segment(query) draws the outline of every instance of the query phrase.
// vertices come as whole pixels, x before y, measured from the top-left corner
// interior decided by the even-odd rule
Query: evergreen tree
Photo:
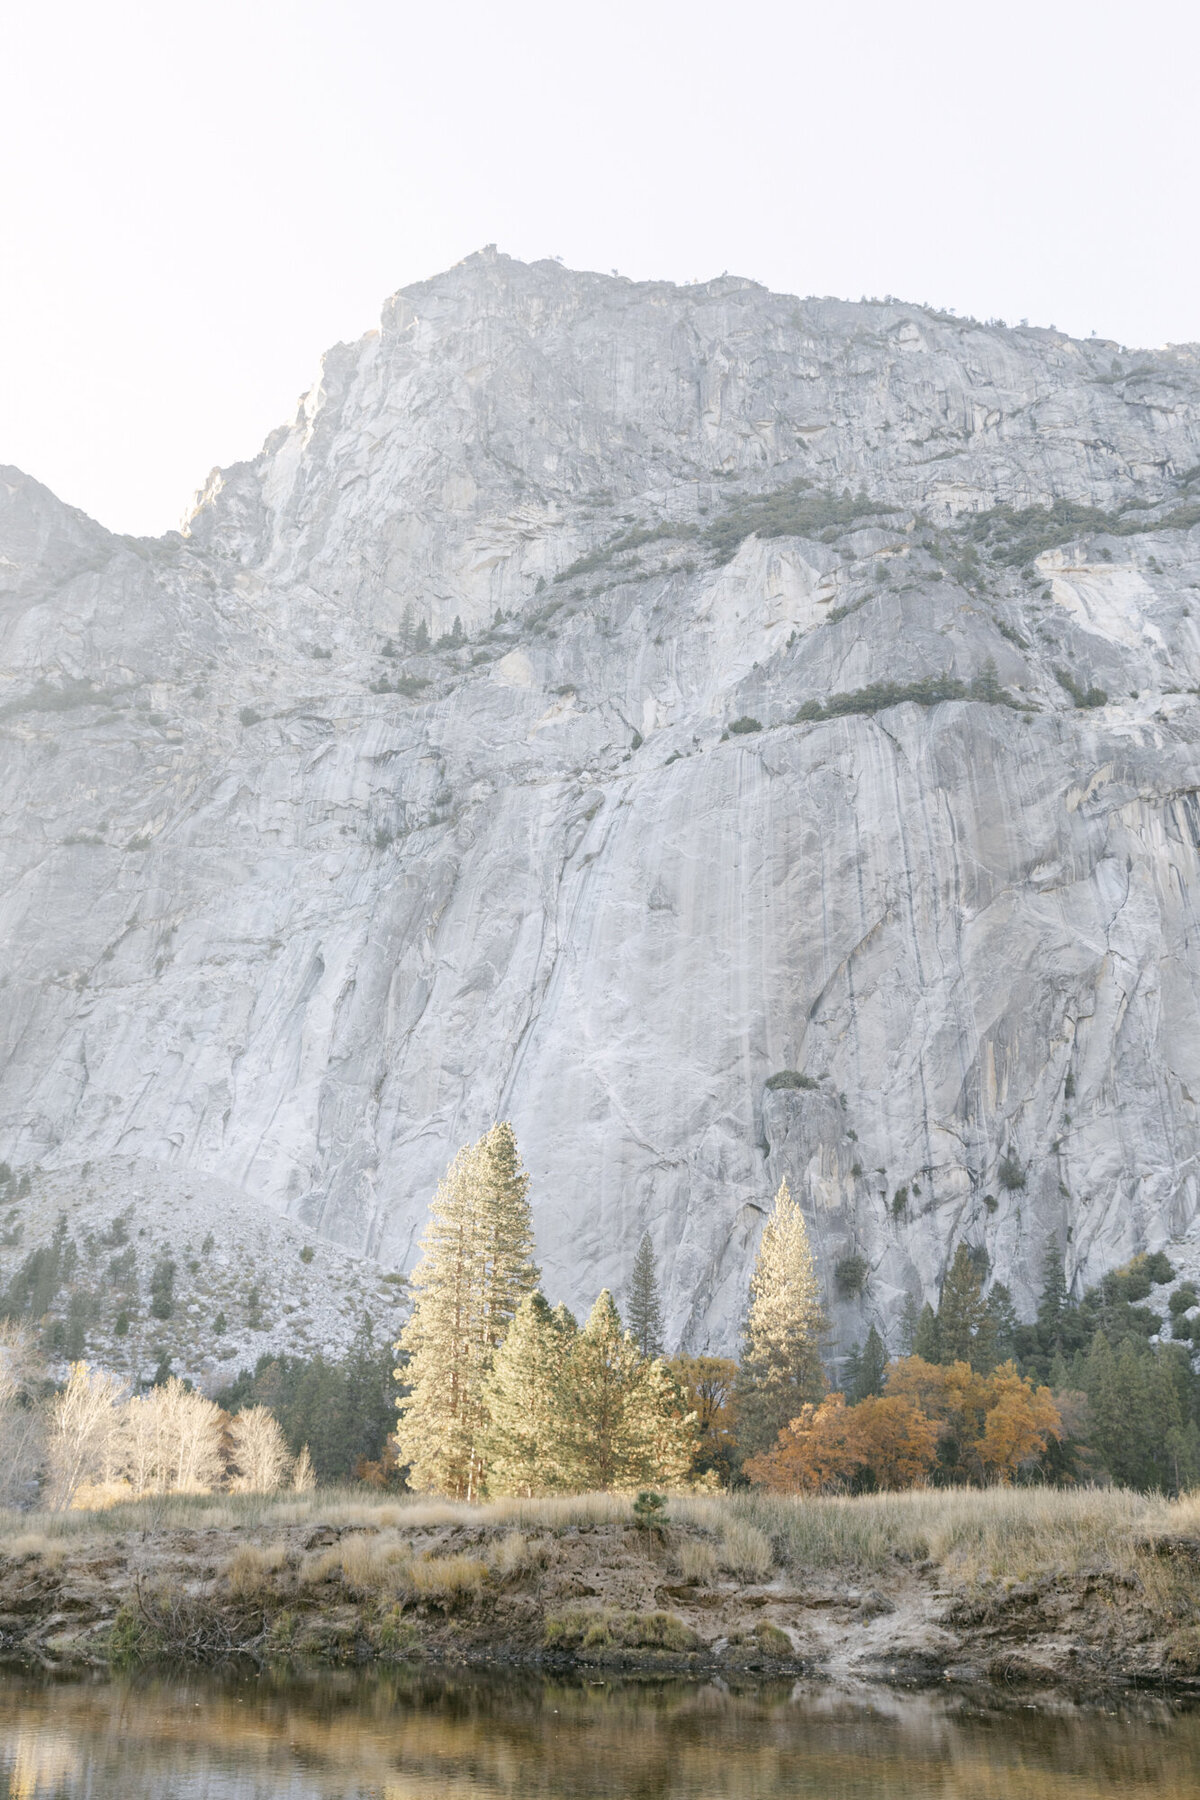
[[[857,1403],[862,1377],[863,1348],[856,1340],[844,1360],[840,1380],[841,1390],[849,1404]]]
[[[656,1263],[650,1234],[646,1231],[641,1239],[634,1261],[627,1304],[628,1329],[643,1356],[659,1357],[663,1354],[661,1305],[657,1280]]]
[[[930,1363],[938,1364],[942,1361],[941,1337],[938,1319],[930,1303],[926,1301],[921,1309],[914,1334],[912,1354]]]
[[[940,1347],[940,1361],[951,1363],[957,1361],[975,1363],[976,1341],[985,1320],[981,1278],[976,1262],[966,1244],[959,1244],[944,1282],[938,1312]]]
[[[1042,1289],[1038,1305],[1036,1319],[1041,1348],[1044,1355],[1050,1357],[1061,1340],[1063,1320],[1068,1302],[1068,1293],[1063,1256],[1056,1239],[1051,1238],[1047,1246],[1042,1263]]]
[[[339,1359],[263,1354],[252,1371],[242,1370],[233,1382],[213,1397],[231,1415],[255,1404],[267,1406],[278,1419],[293,1457],[307,1444],[316,1476],[322,1484],[353,1479],[360,1464],[377,1462],[384,1457],[387,1440],[395,1426],[395,1354],[383,1331],[377,1334],[369,1315],[365,1315],[347,1355]]]
[[[573,1491],[605,1490],[632,1491],[653,1483],[673,1486],[686,1479],[697,1445],[694,1414],[686,1413],[680,1389],[664,1363],[643,1357],[629,1334],[624,1331],[610,1292],[601,1292],[584,1327],[572,1344],[563,1375],[563,1431],[561,1447],[563,1484]]]
[[[872,1325],[860,1356],[856,1382],[853,1394],[846,1396],[856,1403],[871,1397],[882,1395],[888,1363],[886,1348],[876,1327]]]
[[[423,653],[429,650],[430,644],[430,635],[427,623],[421,619],[417,624],[413,637],[413,648],[416,653]]]
[[[531,1497],[561,1489],[563,1482],[560,1449],[563,1432],[563,1369],[577,1329],[552,1310],[538,1290],[523,1298],[482,1390],[488,1420],[481,1440],[489,1494]]]
[[[782,1181],[763,1233],[750,1289],[750,1301],[738,1387],[739,1439],[744,1453],[754,1455],[773,1448],[780,1430],[801,1413],[802,1406],[822,1398],[826,1385],[820,1359],[820,1343],[826,1322],[803,1214]]]
[[[1004,1283],[993,1282],[985,1303],[985,1329],[990,1359],[988,1367],[981,1371],[989,1374],[992,1368],[1012,1359],[1015,1353],[1019,1324],[1011,1292]]]
[[[396,1348],[409,1359],[401,1377],[410,1389],[397,1402],[400,1414],[396,1435],[400,1459],[410,1465],[409,1482],[416,1490],[439,1491],[456,1498],[477,1498],[482,1485],[483,1386],[500,1343],[524,1296],[536,1286],[527,1175],[522,1171],[511,1126],[499,1123],[474,1145],[459,1151],[436,1193],[422,1244],[422,1257],[413,1276],[414,1310]]]
[[[915,1343],[920,1311],[916,1298],[911,1292],[906,1293],[901,1315],[899,1338],[902,1355],[916,1354]]]

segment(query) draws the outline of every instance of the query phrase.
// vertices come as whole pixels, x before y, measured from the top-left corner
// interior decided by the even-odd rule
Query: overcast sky
[[[732,271],[794,294],[894,295],[1144,345],[1200,339],[1200,16],[1195,5],[1013,0],[1009,5],[879,0],[609,0],[600,8],[537,0],[212,0],[185,6],[170,0],[0,0],[5,78],[0,128],[0,453],[117,531],[170,529],[211,467],[251,455],[313,379],[322,349],[371,328],[387,293],[448,266],[489,241],[523,259],[559,254],[572,266],[684,281]]]

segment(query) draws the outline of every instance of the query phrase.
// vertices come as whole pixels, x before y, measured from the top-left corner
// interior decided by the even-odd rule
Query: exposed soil
[[[29,1666],[64,1668],[163,1658],[212,1663],[232,1657],[340,1664],[411,1659],[656,1671],[749,1671],[912,1684],[1005,1682],[1079,1693],[1102,1687],[1153,1686],[1200,1693],[1200,1538],[1166,1538],[1146,1546],[1144,1575],[1095,1570],[970,1587],[937,1564],[894,1559],[864,1580],[848,1570],[791,1571],[754,1584],[719,1575],[692,1582],[679,1573],[682,1532],[621,1524],[582,1524],[523,1532],[460,1526],[400,1531],[309,1523],[291,1526],[170,1529],[64,1542],[0,1558],[0,1659]]]

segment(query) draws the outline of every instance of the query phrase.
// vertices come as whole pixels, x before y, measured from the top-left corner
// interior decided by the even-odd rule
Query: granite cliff
[[[731,1348],[765,1205],[785,1173],[805,1204],[844,1343],[935,1288],[958,1241],[978,1244],[1027,1308],[1048,1234],[1058,1234],[1079,1282],[1148,1247],[1200,1264],[1200,349],[1142,351],[888,303],[797,300],[732,277],[682,289],[515,262],[490,249],[388,301],[378,330],[326,354],[317,383],[253,461],[212,474],[181,532],[155,541],[115,537],[14,469],[0,470],[1,1157],[55,1179],[135,1167],[289,1213],[306,1232],[405,1268],[439,1172],[459,1144],[509,1115],[529,1164],[546,1292],[582,1307],[605,1282],[620,1291],[644,1226],[659,1250],[672,1337],[691,1347]],[[834,1274],[852,1256],[869,1270],[861,1293]]]

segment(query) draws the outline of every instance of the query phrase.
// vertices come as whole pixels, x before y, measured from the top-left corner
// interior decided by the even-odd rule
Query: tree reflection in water
[[[774,1800],[785,1795],[840,1800],[1040,1800],[1195,1800],[1200,1793],[1200,1713],[1152,1699],[1085,1709],[1058,1703],[1028,1705],[993,1697],[780,1685],[733,1691],[714,1685],[545,1679],[529,1676],[414,1670],[390,1673],[201,1677],[148,1674],[117,1681],[44,1682],[8,1677],[0,1687],[0,1767],[13,1800],[130,1800],[167,1795],[178,1800],[390,1800],[581,1800],[618,1795],[649,1800]]]

